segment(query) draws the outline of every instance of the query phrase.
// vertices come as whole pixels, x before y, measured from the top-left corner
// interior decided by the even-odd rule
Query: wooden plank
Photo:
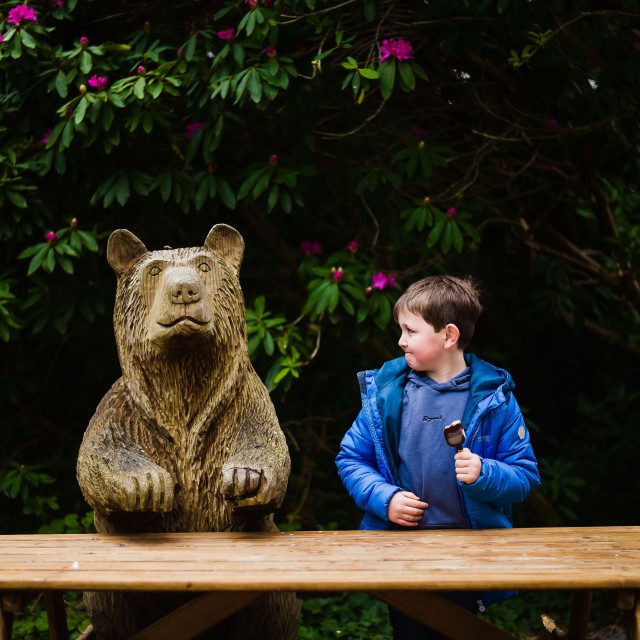
[[[515,640],[513,636],[495,627],[479,617],[446,599],[427,592],[377,591],[369,593],[374,597],[381,600],[396,609],[428,626],[451,640],[506,640]]]
[[[245,607],[262,594],[258,592],[216,592],[204,594],[198,597],[134,635],[130,640],[190,640]]]
[[[311,591],[560,589],[569,590],[602,589],[640,589],[640,527],[598,527],[590,528],[522,529],[507,530],[290,532],[269,534],[239,533],[145,534],[126,536],[95,534],[0,536],[0,589],[211,591],[261,591],[270,590]]]

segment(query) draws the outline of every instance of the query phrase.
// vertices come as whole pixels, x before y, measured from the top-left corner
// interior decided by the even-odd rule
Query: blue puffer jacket
[[[512,504],[522,502],[540,482],[536,461],[521,411],[513,394],[514,383],[509,373],[467,353],[465,359],[471,371],[470,395],[462,421],[467,437],[464,445],[483,460],[481,474],[473,484],[458,483],[463,509],[470,528],[512,528]],[[381,369],[358,373],[363,406],[353,425],[343,438],[336,462],[341,480],[358,507],[365,512],[360,529],[399,529],[387,517],[388,503],[397,491],[411,489],[399,485],[397,452],[402,410],[403,393],[409,371],[404,356],[385,363]]]

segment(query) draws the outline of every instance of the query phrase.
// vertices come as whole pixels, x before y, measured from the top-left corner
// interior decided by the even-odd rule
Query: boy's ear
[[[455,324],[450,323],[445,326],[444,333],[445,339],[444,348],[451,348],[457,345],[460,336],[460,332],[458,328]]]

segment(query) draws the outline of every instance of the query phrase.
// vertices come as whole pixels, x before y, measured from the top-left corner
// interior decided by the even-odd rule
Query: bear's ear
[[[146,247],[134,234],[127,230],[120,229],[113,232],[109,238],[107,248],[107,259],[110,265],[119,276],[126,271],[134,260],[147,251]]]
[[[210,231],[205,241],[204,246],[220,257],[225,262],[234,269],[237,276],[239,273],[244,251],[244,240],[238,231],[232,227],[225,224],[216,224]]]

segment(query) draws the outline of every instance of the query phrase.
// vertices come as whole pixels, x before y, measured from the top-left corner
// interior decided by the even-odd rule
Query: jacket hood
[[[374,397],[382,420],[382,437],[386,452],[396,452],[396,456],[390,456],[388,460],[389,469],[393,477],[397,478],[400,423],[402,412],[403,390],[411,370],[404,356],[385,362],[381,369],[365,372],[360,376],[363,394],[370,398]],[[498,404],[505,401],[506,395],[512,391],[515,386],[510,374],[506,371],[492,365],[472,354],[465,354],[465,361],[471,370],[470,395],[462,422],[466,429],[479,408],[485,409],[486,402]]]

